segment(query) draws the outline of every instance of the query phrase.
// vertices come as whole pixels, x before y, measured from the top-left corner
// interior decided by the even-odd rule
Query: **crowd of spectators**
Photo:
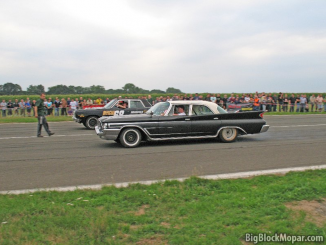
[[[142,99],[146,99],[153,105],[160,102],[175,100],[201,100],[210,101],[217,104],[226,109],[231,105],[250,105],[255,110],[260,110],[277,112],[307,112],[312,111],[319,112],[326,111],[326,97],[323,98],[322,94],[317,95],[313,94],[308,98],[305,94],[297,95],[291,94],[291,95],[280,93],[276,94],[266,93],[260,93],[256,92],[255,94],[250,94],[234,95],[208,94],[205,96],[197,94],[187,94],[181,95],[175,94],[172,96],[161,96],[154,99],[150,95],[138,98]],[[44,100],[44,104],[47,109],[47,115],[62,116],[69,116],[73,114],[74,110],[96,105],[102,106],[110,102],[109,98],[102,99],[99,96],[95,101],[90,98],[84,99],[83,97],[72,99],[74,98],[60,98],[56,97],[55,99],[49,98]],[[9,99],[8,101],[3,100],[0,104],[2,112],[2,117],[9,116],[34,116],[34,108],[36,100],[31,100],[27,97],[26,100],[21,99],[20,102],[17,98],[13,101]],[[122,99],[122,97],[120,96],[114,99]]]

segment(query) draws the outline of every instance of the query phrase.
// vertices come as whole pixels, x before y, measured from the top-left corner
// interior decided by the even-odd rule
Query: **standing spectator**
[[[105,105],[109,103],[110,101],[109,97],[108,99],[107,97],[104,101],[104,103]],[[82,100],[80,103],[83,102]],[[82,109],[81,107],[80,109]]]
[[[234,101],[235,104],[240,104],[241,102],[238,94],[237,94]]]
[[[72,99],[70,103],[70,105],[72,113],[72,115],[77,108],[78,102],[79,101],[74,101],[74,99]]]
[[[324,104],[324,112],[326,112],[326,96],[325,94],[325,99],[323,100]]]
[[[28,117],[31,117],[31,112],[32,106],[30,102],[30,100],[26,100],[25,103],[25,105]]]
[[[244,98],[245,103],[249,103],[250,101],[250,96],[247,94]]]
[[[210,103],[211,99],[211,95],[208,93],[205,98],[205,101],[209,101]]]
[[[67,107],[71,106],[70,105],[71,100],[68,96],[67,101]]]
[[[81,103],[81,108],[82,108],[87,105],[87,102],[85,98]]]
[[[194,98],[192,94],[189,95],[189,100],[193,100]]]
[[[279,106],[277,107],[279,108],[278,111],[281,112],[282,111],[283,103],[283,93],[280,92],[278,96],[278,101],[277,99],[278,103]]]
[[[10,116],[12,115],[13,105],[12,101],[9,99],[7,105],[8,112],[7,115]]]
[[[257,93],[254,98],[253,109],[255,111],[259,111],[260,105],[260,98],[259,100]]]
[[[33,116],[35,116],[35,110],[33,108],[35,107],[36,101],[37,100],[33,100],[31,104],[33,113]]]
[[[270,112],[272,109],[273,100],[272,96],[268,96],[266,102],[266,110]]]
[[[300,97],[301,96],[297,95],[296,100],[296,112],[299,112],[300,110]]]
[[[54,114],[55,116],[59,116],[59,111],[61,103],[58,97],[56,97],[54,104],[55,113]]]
[[[194,95],[193,100],[199,100],[199,98],[198,93],[195,93],[195,97]]]
[[[83,101],[83,97],[80,97],[78,103],[78,108],[81,109],[82,109],[82,105],[81,104]]]
[[[21,99],[20,103],[19,101],[20,115],[23,115],[25,118],[25,103],[23,99]]]
[[[235,99],[234,94],[230,94],[232,95],[228,98],[228,103],[233,104],[235,103]]]
[[[15,102],[13,104],[15,115],[18,115],[19,104],[18,99],[15,99]]]
[[[49,98],[47,102],[47,105],[48,115],[51,115],[52,117],[53,109],[53,103],[51,98]]]
[[[315,111],[314,110],[314,106],[316,105],[316,110],[317,112],[316,98],[314,94],[313,93],[310,97],[309,102],[311,105],[311,112]]]
[[[266,109],[266,103],[267,99],[265,94],[264,92],[261,96],[260,101],[261,107],[260,105],[261,109],[261,110],[265,111]]]
[[[190,100],[190,99],[186,93],[184,96],[184,100]]]
[[[44,106],[46,109],[46,114],[44,115],[48,115],[48,108],[47,99],[45,99],[44,102]]]
[[[307,104],[307,100],[306,96],[302,94],[300,98],[300,112],[304,112],[305,109]]]
[[[293,93],[289,99],[288,99],[290,107],[290,111],[289,109],[290,112],[294,112],[295,102],[296,104],[296,98],[294,94]]]
[[[284,112],[287,112],[288,110],[288,105],[289,101],[288,96],[289,95],[285,94],[283,100],[283,108],[282,108]]]
[[[203,100],[203,96],[201,95],[199,95],[198,100]]]
[[[323,106],[323,100],[324,102],[322,95],[323,94],[321,94],[317,96],[316,101],[317,108],[319,112],[322,112]]]
[[[103,101],[99,96],[95,101],[96,106],[97,105],[101,105]]]
[[[92,102],[91,98],[88,98],[87,103],[86,101],[87,105],[93,105],[93,100]],[[121,97],[120,95],[119,98]]]
[[[277,104],[278,98],[277,94],[274,94],[273,97],[273,102],[274,100],[272,107],[272,111],[275,112],[277,111]]]
[[[169,97],[171,96],[167,96],[166,101],[171,101],[173,100]],[[153,106],[155,103],[155,101],[153,101]]]
[[[216,103],[216,95],[214,94],[213,93],[210,97],[210,101],[214,103]]]
[[[67,106],[68,106],[67,102],[63,97],[61,100],[61,116],[65,115],[66,117],[67,115]]]
[[[2,100],[2,103],[0,104],[2,111],[2,117],[6,117],[7,104],[5,100]]]
[[[151,95],[150,96],[149,94],[147,99],[150,104],[153,105],[153,99]]]
[[[41,134],[42,126],[44,126],[44,128],[48,134],[50,136],[54,134],[49,129],[47,121],[45,116],[46,114],[46,109],[44,105],[45,95],[43,92],[40,96],[40,99],[36,101],[34,109],[34,114],[37,119],[38,117],[37,135],[37,137],[43,137]]]
[[[222,99],[222,107],[225,109],[227,109],[228,104],[226,103],[228,103],[228,99],[226,94],[225,94]]]
[[[215,103],[219,105],[221,104],[221,101],[222,99],[219,93],[218,95],[217,93]]]

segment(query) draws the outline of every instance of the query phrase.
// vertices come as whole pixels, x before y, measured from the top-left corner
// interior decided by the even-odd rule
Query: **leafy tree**
[[[166,93],[181,93],[183,92],[179,89],[173,88],[174,87],[170,87],[166,89]]]
[[[74,89],[65,85],[55,85],[57,86],[49,87],[48,92],[48,94],[70,94],[74,93]]]
[[[89,87],[90,93],[99,94],[104,92],[105,90],[106,89],[102,86],[98,85],[91,85],[93,86]]]
[[[44,86],[40,84],[41,85],[30,85],[27,89],[27,93],[30,94],[37,94],[44,93],[45,91],[45,90]]]
[[[151,93],[156,93],[163,94],[166,92],[158,89],[154,89],[149,92]]]
[[[21,86],[17,84],[9,83],[5,83],[7,84],[2,85],[2,89],[1,89],[3,94],[8,95],[13,95],[20,94],[20,93],[22,90]]]

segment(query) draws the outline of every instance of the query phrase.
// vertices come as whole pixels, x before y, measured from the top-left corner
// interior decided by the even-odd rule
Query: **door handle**
[[[190,121],[190,119],[188,118],[186,118],[185,121]]]
[[[218,120],[220,118],[216,117],[215,116],[214,120]]]

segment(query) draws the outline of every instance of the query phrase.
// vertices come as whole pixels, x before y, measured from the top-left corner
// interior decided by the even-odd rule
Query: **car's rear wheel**
[[[119,138],[120,142],[123,146],[128,148],[137,147],[140,143],[142,139],[142,135],[140,131],[138,129],[134,128],[128,128],[123,130]]]
[[[223,128],[219,134],[219,138],[222,142],[229,143],[234,142],[237,138],[238,134],[238,130],[235,128],[224,128],[224,130]]]
[[[94,131],[96,124],[97,126],[98,118],[95,116],[91,116],[87,118],[85,123],[85,127],[89,129],[93,129]]]

